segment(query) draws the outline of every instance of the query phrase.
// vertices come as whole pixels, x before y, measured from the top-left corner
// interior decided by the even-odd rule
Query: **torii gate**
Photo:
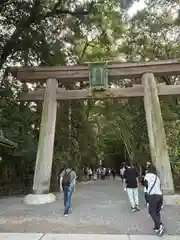
[[[30,204],[42,204],[52,202],[56,200],[55,196],[49,192],[50,186],[55,131],[57,107],[57,100],[90,99],[124,98],[137,97],[144,97],[144,103],[152,161],[156,166],[159,172],[162,184],[162,188],[165,194],[174,195],[174,186],[167,148],[165,132],[162,117],[158,95],[180,95],[180,85],[174,85],[156,84],[155,76],[167,76],[178,75],[180,72],[180,60],[176,60],[156,61],[133,63],[124,63],[110,62],[106,64],[91,65],[90,69],[88,65],[55,67],[11,68],[10,70],[13,76],[22,82],[28,82],[32,83],[37,81],[46,82],[46,88],[30,92],[22,95],[19,100],[30,101],[44,101],[41,124],[39,141],[34,178],[33,189],[33,194],[30,194],[25,197],[25,203]],[[141,85],[136,85],[132,87],[124,88],[107,88],[107,80],[115,80],[137,77],[141,78]],[[58,80],[62,83],[84,81],[88,81],[90,76],[91,90],[65,90],[58,87]],[[106,91],[96,91],[98,88],[102,88]],[[97,71],[99,77],[97,80]]]

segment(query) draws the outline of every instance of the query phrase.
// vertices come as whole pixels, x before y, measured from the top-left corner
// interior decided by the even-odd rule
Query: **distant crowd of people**
[[[100,167],[96,169],[92,169],[91,167],[84,167],[84,173],[87,180],[95,180],[99,179],[103,180],[107,179],[112,175],[115,180],[116,174],[116,170],[113,168]]]
[[[114,169],[102,167],[95,169],[90,168],[92,167],[86,167],[83,169],[87,180],[95,180],[100,179],[104,180],[112,176],[115,180],[116,174],[120,175],[122,180],[124,189],[127,193],[131,208],[133,212],[140,211],[139,202],[139,195],[138,190],[140,182],[144,188],[144,193],[145,203],[149,210],[149,214],[154,222],[154,232],[161,236],[163,235],[165,228],[161,221],[161,215],[160,213],[163,206],[163,195],[161,189],[160,178],[159,178],[155,167],[149,162],[148,162],[144,171],[143,175],[140,181],[136,169],[130,164],[123,164],[122,168],[119,171],[119,173]],[[68,216],[71,208],[71,200],[72,194],[75,190],[76,182],[76,174],[74,170],[70,168],[65,167],[63,171],[61,172],[60,177],[60,189],[64,194],[64,216]]]

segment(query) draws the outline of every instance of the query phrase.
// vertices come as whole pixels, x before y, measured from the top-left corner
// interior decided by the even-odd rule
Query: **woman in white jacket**
[[[161,221],[161,217],[160,212],[162,207],[163,201],[163,195],[161,190],[161,186],[159,177],[157,175],[156,169],[154,166],[150,166],[145,176],[144,180],[144,184],[147,189],[147,194],[149,206],[149,213],[153,220],[155,225],[154,227],[154,231],[160,236],[162,236],[164,232],[164,227]]]

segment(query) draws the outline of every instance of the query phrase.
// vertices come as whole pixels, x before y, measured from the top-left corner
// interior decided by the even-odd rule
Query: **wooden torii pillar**
[[[44,97],[43,109],[41,123],[39,139],[38,150],[36,158],[36,162],[34,178],[33,187],[33,193],[26,196],[24,200],[25,204],[42,204],[54,202],[56,199],[55,194],[49,193],[51,177],[52,164],[54,145],[55,130],[57,110],[57,104],[56,93],[58,86],[58,80],[50,78],[46,80],[46,87]]]
[[[140,77],[142,81],[142,84],[135,87],[127,88],[108,89],[105,93],[93,93],[89,90],[65,90],[58,88],[57,79],[62,82],[69,82],[88,81],[89,77],[89,68],[86,66],[52,67],[22,68],[12,68],[11,73],[19,80],[23,82],[46,81],[46,88],[24,94],[22,94],[20,100],[29,101],[44,101],[39,140],[34,179],[33,192],[25,197],[25,203],[30,204],[40,204],[49,203],[55,201],[55,196],[49,192],[50,185],[53,154],[57,104],[57,100],[68,100],[79,99],[83,100],[90,99],[127,98],[134,97],[144,97],[144,104],[146,116],[150,147],[152,160],[157,167],[161,180],[164,193],[170,194],[174,194],[174,188],[171,170],[169,160],[165,135],[158,95],[180,95],[180,86],[168,86],[155,83],[155,79],[153,73],[157,76],[178,75],[180,71],[180,60],[169,60],[167,61],[160,61],[136,63],[111,63],[108,67],[108,77],[114,80],[128,78]]]
[[[158,171],[161,181],[162,187],[164,194],[173,194],[174,192],[174,187],[172,175],[171,168],[169,160],[168,150],[166,141],[166,137],[164,128],[159,99],[154,74],[150,73],[146,73],[141,78],[144,89],[144,105],[148,132],[150,149],[152,161],[155,165]]]

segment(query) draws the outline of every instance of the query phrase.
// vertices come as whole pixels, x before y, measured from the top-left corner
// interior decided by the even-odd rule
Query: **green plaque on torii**
[[[90,85],[91,89],[96,90],[106,90],[108,87],[108,74],[107,63],[93,62],[95,63],[89,63],[89,70],[90,68],[89,75]]]

